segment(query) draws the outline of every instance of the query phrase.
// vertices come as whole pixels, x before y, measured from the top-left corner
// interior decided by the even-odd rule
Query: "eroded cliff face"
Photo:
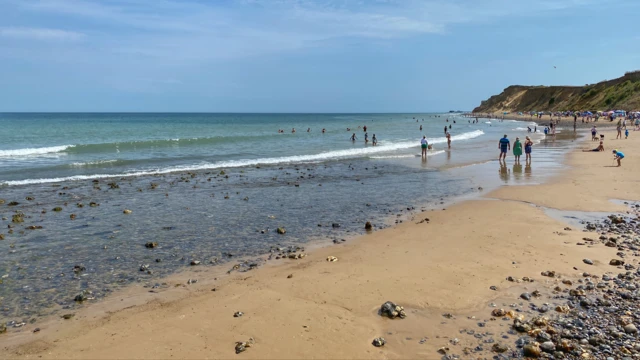
[[[505,88],[501,94],[495,95],[484,101],[478,107],[473,110],[474,112],[555,111],[578,110],[589,110],[593,111],[619,109],[630,111],[640,110],[640,71],[630,72],[619,78],[585,86],[524,86],[516,85]]]

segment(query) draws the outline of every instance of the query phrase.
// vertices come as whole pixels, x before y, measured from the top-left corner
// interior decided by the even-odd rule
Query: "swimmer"
[[[423,128],[422,125],[420,125],[419,129],[421,132]]]
[[[325,132],[325,128],[323,128],[322,131],[323,135]]]
[[[365,132],[364,136],[365,144],[367,144],[369,140],[368,139],[368,133]]]
[[[363,131],[366,132],[367,131],[367,127],[366,124],[363,128]]]
[[[355,142],[357,138],[355,133],[353,133],[350,139],[352,142]]]
[[[375,134],[373,134],[372,141],[372,145],[375,146],[377,145],[377,139]]]
[[[296,132],[295,128],[292,128],[292,131],[290,132],[295,133]]]
[[[308,134],[311,130],[309,127],[307,130]]]
[[[447,126],[445,126],[444,128],[444,132],[446,135],[447,131]]]

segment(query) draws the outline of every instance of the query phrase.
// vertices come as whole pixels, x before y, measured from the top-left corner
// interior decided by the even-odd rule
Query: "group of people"
[[[518,136],[513,144],[513,154],[515,158],[515,162],[518,163],[520,162],[520,157],[523,152],[523,148],[524,146],[525,160],[527,163],[531,163],[531,156],[533,143],[528,135],[526,136],[524,144],[520,141]],[[506,133],[499,141],[498,147],[500,151],[499,160],[501,162],[506,160],[507,152],[511,150],[511,143]]]

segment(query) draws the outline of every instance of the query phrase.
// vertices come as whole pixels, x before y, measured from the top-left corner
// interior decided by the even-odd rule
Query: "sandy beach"
[[[549,215],[544,208],[575,212],[628,212],[630,207],[610,200],[640,201],[640,188],[636,187],[640,162],[634,155],[640,150],[640,144],[633,131],[629,140],[613,140],[615,132],[606,131],[605,152],[596,153],[575,151],[567,155],[565,170],[548,182],[533,186],[505,186],[472,200],[412,215],[411,221],[365,235],[343,244],[308,249],[305,257],[243,273],[226,274],[226,268],[205,268],[186,271],[166,279],[169,289],[153,290],[134,286],[78,311],[68,320],[57,318],[24,326],[23,331],[0,335],[0,358],[98,359],[121,358],[287,358],[416,358],[439,359],[444,353],[470,357],[492,357],[495,344],[500,344],[515,352],[517,335],[508,333],[513,322],[492,318],[493,302],[497,308],[518,309],[529,320],[532,316],[529,303],[519,298],[519,294],[538,290],[541,296],[532,300],[539,306],[547,302],[552,309],[564,301],[554,297],[555,286],[568,289],[588,272],[599,277],[616,269],[608,264],[618,250],[595,241],[579,247],[586,235],[582,228]],[[406,319],[390,319],[377,314],[385,300],[404,306],[407,315]],[[612,167],[611,150],[615,147],[627,155],[621,168]],[[256,343],[236,355],[235,343],[252,338]],[[372,339],[383,336],[387,345],[374,348]],[[506,279],[511,276],[517,278],[530,277],[534,282],[513,282]],[[596,147],[587,138],[580,148]],[[553,278],[542,276],[542,271],[556,271]],[[592,259],[594,266],[583,263],[585,258]],[[197,283],[187,285],[188,279],[198,279]],[[338,258],[334,263],[326,260],[331,256]],[[514,156],[508,155],[507,162],[512,164]]]

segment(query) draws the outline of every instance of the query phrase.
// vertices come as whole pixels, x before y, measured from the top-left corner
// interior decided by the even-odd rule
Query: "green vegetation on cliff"
[[[495,95],[484,101],[472,112],[501,112],[506,111],[511,112],[524,111],[561,111],[582,110],[601,111],[619,109],[630,111],[640,110],[640,71],[629,72],[619,78],[585,86],[522,86],[516,85],[507,87],[501,94]]]

